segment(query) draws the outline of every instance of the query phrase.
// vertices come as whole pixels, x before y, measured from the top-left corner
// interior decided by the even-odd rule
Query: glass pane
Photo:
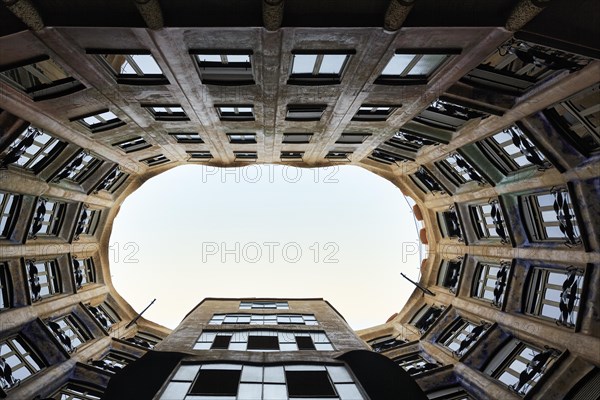
[[[167,387],[163,394],[161,395],[160,400],[183,400],[188,391],[191,385],[191,382],[170,382]]]
[[[131,58],[135,61],[137,65],[141,70],[143,74],[162,74],[162,71],[156,62],[154,58],[150,55],[132,55]]]
[[[411,70],[409,75],[423,75],[427,76],[433,72],[443,61],[447,56],[442,54],[441,55],[425,54],[421,58]]]
[[[395,54],[389,62],[381,74],[385,75],[400,75],[406,68],[415,56],[414,54]]]
[[[250,56],[248,55],[227,55],[227,61],[230,62],[242,62],[249,63],[250,61]]]
[[[313,71],[317,56],[318,55],[311,54],[309,55],[294,55],[292,72],[293,74],[306,73],[312,73]]]
[[[321,64],[320,68],[319,73],[324,74],[340,74],[343,64],[346,59],[347,55],[340,54],[342,55],[324,55]]]
[[[200,368],[200,365],[184,365],[179,368],[177,372],[172,379],[173,380],[190,381],[190,382],[194,379],[198,372]]]
[[[265,400],[288,400],[286,386],[281,384],[282,385],[278,385],[266,384],[263,387],[264,391],[263,398]]]

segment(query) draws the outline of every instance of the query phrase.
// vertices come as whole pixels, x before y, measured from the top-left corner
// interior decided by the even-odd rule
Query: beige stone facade
[[[420,289],[384,324],[358,332],[362,339],[409,370],[430,399],[593,398],[598,389],[600,360],[599,287],[600,212],[599,63],[597,20],[598,9],[584,2],[494,1],[476,5],[465,2],[401,1],[304,2],[302,7],[290,1],[226,2],[78,2],[68,5],[23,0],[3,2],[0,9],[0,335],[3,357],[11,362],[12,380],[4,367],[0,398],[42,398],[82,387],[101,394],[119,365],[135,360],[155,345],[166,352],[185,336],[186,319],[173,337],[166,328],[140,318],[111,285],[107,244],[120,204],[148,178],[180,165],[242,166],[258,162],[310,168],[343,164],[358,165],[389,180],[414,200],[429,253],[421,268]],[[363,347],[343,326],[330,326],[340,334],[338,346]],[[205,312],[228,312],[226,301],[213,310],[207,302]]]

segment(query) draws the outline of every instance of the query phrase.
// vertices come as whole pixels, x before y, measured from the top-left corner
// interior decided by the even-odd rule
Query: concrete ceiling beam
[[[521,29],[541,12],[552,0],[520,0],[511,12],[505,25],[506,29],[512,32],[517,31]]]
[[[387,31],[395,31],[399,30],[402,26],[413,7],[416,1],[417,0],[391,0],[385,14],[384,21],[384,29]]]
[[[10,11],[30,28],[35,31],[43,29],[45,25],[39,12],[30,0],[2,0],[2,2]]]
[[[133,0],[138,10],[145,22],[148,27],[153,30],[158,30],[164,28],[164,21],[162,11],[158,0]]]

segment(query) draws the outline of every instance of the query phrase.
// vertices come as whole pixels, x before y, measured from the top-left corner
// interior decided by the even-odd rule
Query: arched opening
[[[109,246],[110,269],[114,286],[137,311],[141,311],[154,297],[157,301],[144,317],[173,329],[191,308],[204,297],[322,297],[332,302],[355,330],[381,324],[401,308],[414,288],[400,276],[400,271],[418,281],[419,253],[418,233],[409,203],[392,183],[362,168],[347,166],[306,169],[277,165],[257,165],[240,168],[222,168],[188,165],[167,171],[147,181],[124,201],[114,223]]]

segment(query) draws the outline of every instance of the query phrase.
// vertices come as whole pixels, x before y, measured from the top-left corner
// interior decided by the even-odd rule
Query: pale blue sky
[[[403,272],[413,279],[418,279],[419,257],[416,253],[417,235],[412,213],[399,189],[386,180],[359,167],[343,166],[320,169],[302,169],[270,165],[254,165],[240,170],[188,165],[175,168],[151,179],[125,200],[114,223],[109,254],[113,282],[116,288],[137,311],[141,311],[154,297],[158,300],[143,316],[173,329],[191,309],[205,297],[323,297],[338,309],[355,330],[382,323],[401,308],[414,288],[399,275]]]

